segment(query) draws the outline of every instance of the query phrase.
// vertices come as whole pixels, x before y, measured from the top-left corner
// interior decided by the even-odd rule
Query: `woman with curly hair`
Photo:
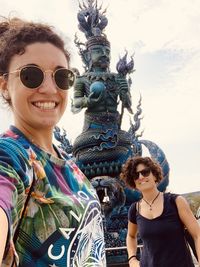
[[[75,76],[70,67],[70,56],[61,37],[55,32],[54,28],[45,24],[24,21],[18,18],[4,19],[0,22],[0,95],[13,113],[14,123],[7,131],[0,136],[0,263],[2,267],[14,266],[27,267],[72,266],[76,267],[91,266],[106,266],[105,258],[104,239],[100,203],[97,195],[92,185],[68,155],[53,143],[53,134],[54,128],[61,118],[66,108],[68,96],[68,89],[73,86]]]
[[[141,191],[142,197],[139,201],[132,204],[129,210],[128,217],[128,228],[127,239],[128,261],[130,267],[192,267],[194,266],[191,255],[186,243],[184,236],[184,227],[186,227],[194,240],[199,262],[200,264],[200,228],[186,200],[180,195],[168,193],[163,193],[158,190],[157,186],[163,177],[161,168],[158,163],[149,157],[135,157],[129,159],[122,168],[121,177],[129,188]],[[140,260],[140,262],[137,257],[137,232],[143,244]]]

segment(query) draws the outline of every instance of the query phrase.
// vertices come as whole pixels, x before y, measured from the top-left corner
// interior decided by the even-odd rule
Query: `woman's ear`
[[[10,100],[9,92],[7,86],[7,82],[1,75],[0,80],[0,90],[2,95],[5,100]]]
[[[10,100],[10,98],[8,90],[6,89],[7,90],[2,90],[2,96],[3,96],[5,100]]]

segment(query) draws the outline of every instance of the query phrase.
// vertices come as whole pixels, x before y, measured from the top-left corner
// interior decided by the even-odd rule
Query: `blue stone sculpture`
[[[120,59],[116,65],[117,72],[110,72],[110,43],[105,35],[104,30],[108,23],[105,13],[95,0],[88,0],[79,4],[80,9],[78,13],[78,27],[85,35],[86,39],[85,43],[79,41],[77,36],[75,36],[75,42],[84,65],[84,72],[80,74],[78,69],[71,109],[74,114],[85,108],[83,129],[80,135],[76,137],[73,145],[67,140],[66,135],[62,136],[58,128],[55,131],[55,138],[62,143],[62,147],[72,154],[80,168],[90,180],[96,189],[101,202],[104,219],[104,223],[108,265],[115,263],[121,264],[126,263],[127,259],[126,243],[125,241],[127,230],[127,214],[131,203],[138,200],[141,197],[139,191],[127,189],[119,177],[121,168],[128,158],[137,155],[143,155],[143,147],[146,147],[149,152],[150,156],[160,163],[164,174],[164,180],[158,185],[159,191],[165,191],[169,181],[169,165],[162,149],[152,141],[139,139],[143,135],[138,133],[141,122],[141,96],[137,106],[137,110],[133,113],[132,106],[131,90],[132,82],[131,74],[134,72],[134,60],[132,55],[128,62],[128,52]],[[130,128],[126,130],[122,130],[121,126],[125,108],[131,116],[130,124]]]

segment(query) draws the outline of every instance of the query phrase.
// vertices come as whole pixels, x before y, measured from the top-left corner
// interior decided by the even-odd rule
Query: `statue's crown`
[[[90,37],[86,43],[86,47],[89,48],[96,45],[102,45],[110,47],[110,43],[107,39],[106,37],[102,36],[92,36],[94,37]]]
[[[102,11],[102,6],[100,7],[97,6],[97,1],[91,0],[87,0],[85,3],[83,0],[82,5],[80,2],[79,5],[80,11],[79,11],[77,16],[79,24],[78,25],[79,29],[84,33],[87,40],[86,43],[86,48],[88,48],[95,45],[106,45],[110,47],[110,43],[107,39],[106,35],[103,32],[108,23],[108,21],[105,15],[106,10]]]

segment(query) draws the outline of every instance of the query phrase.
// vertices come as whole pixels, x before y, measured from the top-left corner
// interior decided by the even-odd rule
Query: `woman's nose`
[[[138,179],[142,180],[143,179],[145,178],[140,172],[139,175]]]
[[[39,92],[41,93],[45,93],[54,94],[57,92],[57,88],[55,83],[53,77],[52,73],[48,72],[46,72],[45,75],[44,80],[42,84],[39,88]]]

